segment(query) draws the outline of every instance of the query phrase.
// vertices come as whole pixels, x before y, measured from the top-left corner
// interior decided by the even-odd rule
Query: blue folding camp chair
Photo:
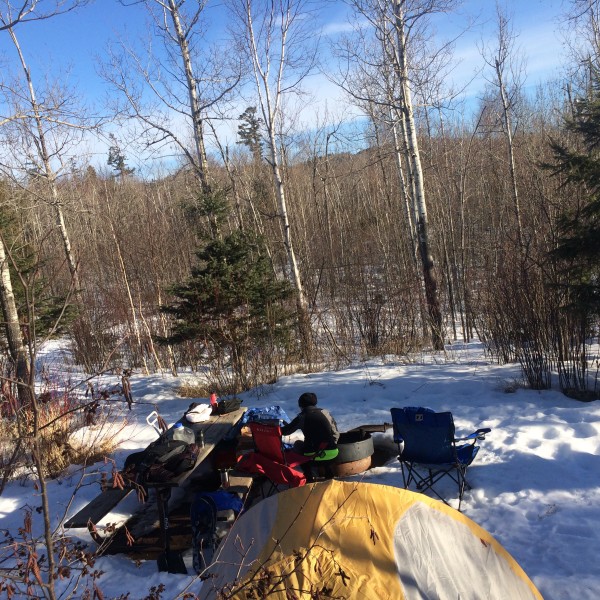
[[[418,491],[423,492],[429,490],[447,504],[446,499],[433,487],[447,475],[457,483],[459,496],[458,510],[460,510],[464,489],[472,489],[466,479],[466,471],[475,458],[479,450],[476,442],[485,438],[485,434],[490,432],[491,428],[482,428],[463,438],[455,438],[455,428],[452,413],[448,412],[437,413],[425,407],[391,408],[393,427],[394,441],[398,444],[399,454],[405,489],[414,481]]]

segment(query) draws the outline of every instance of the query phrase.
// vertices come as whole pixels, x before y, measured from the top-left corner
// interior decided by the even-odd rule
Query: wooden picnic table
[[[186,572],[182,559],[170,552],[169,531],[168,504],[173,488],[182,487],[195,471],[209,456],[219,443],[233,434],[236,426],[242,418],[246,408],[241,408],[233,412],[222,415],[213,415],[206,421],[194,424],[186,423],[185,425],[194,431],[197,444],[200,448],[195,465],[188,470],[165,481],[146,481],[145,485],[149,488],[155,488],[159,519],[159,537],[163,550],[163,558],[158,559],[159,570],[166,570],[170,572],[181,573]]]
[[[188,480],[209,456],[219,443],[235,433],[237,425],[242,418],[246,408],[241,408],[233,412],[223,415],[213,415],[205,422],[185,425],[194,431],[198,442],[203,439],[195,464],[188,470],[166,481],[146,482],[145,486],[155,489],[159,514],[159,522],[163,543],[168,544],[168,502],[173,488],[184,486]],[[94,533],[96,525],[127,498],[136,497],[137,488],[127,486],[123,489],[117,487],[105,490],[63,524],[67,528],[87,528]],[[122,524],[132,515],[126,511],[116,524]],[[91,536],[100,539],[97,532]]]
[[[200,448],[195,465],[188,470],[165,481],[155,481],[147,480],[145,484],[147,487],[158,488],[171,487],[169,488],[182,487],[185,483],[193,474],[197,467],[206,460],[219,443],[227,439],[235,432],[235,428],[242,418],[246,408],[241,408],[233,412],[222,415],[213,415],[206,421],[199,423],[193,424],[185,422],[184,425],[194,431],[197,444]]]

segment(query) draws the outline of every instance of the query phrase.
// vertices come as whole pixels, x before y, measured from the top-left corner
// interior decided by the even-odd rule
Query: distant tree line
[[[76,93],[49,82],[29,67],[17,34],[24,27],[9,3],[0,4],[0,35],[10,38],[14,49],[13,73],[0,81],[5,116],[0,122],[1,295],[6,343],[5,379],[16,385],[19,380],[24,403],[29,401],[36,344],[48,335],[66,335],[76,360],[91,372],[118,365],[147,371],[205,368],[222,391],[237,392],[294,370],[333,366],[384,354],[403,355],[426,348],[441,351],[454,340],[482,340],[491,355],[502,361],[521,361],[528,383],[539,388],[551,385],[552,373],[557,372],[562,389],[572,395],[597,395],[593,361],[587,353],[598,327],[596,199],[597,49],[590,34],[584,61],[559,86],[555,81],[526,94],[510,20],[499,10],[497,15],[497,38],[480,51],[488,85],[482,97],[469,105],[454,103],[445,78],[450,56],[447,47],[428,36],[431,16],[453,10],[455,2],[354,0],[357,25],[346,37],[337,38],[334,51],[338,66],[330,75],[345,90],[348,103],[362,110],[362,120],[322,118],[321,124],[307,129],[294,124],[294,97],[301,97],[303,80],[317,66],[315,38],[303,17],[308,7],[302,2],[232,0],[226,5],[236,41],[225,57],[201,39],[201,25],[206,20],[204,2],[144,2],[157,47],[150,53],[128,40],[112,47],[100,69],[118,101],[113,117],[91,117]],[[178,168],[144,179],[132,166],[130,152],[175,152]],[[110,131],[105,169],[95,168],[76,156],[86,137]],[[227,147],[221,143],[215,122],[228,106],[238,106],[229,116],[237,123],[237,145]],[[595,32],[596,3],[584,6],[574,1],[571,22],[580,31]],[[56,20],[60,11],[85,8],[84,2],[56,3]],[[38,16],[41,4],[27,3],[21,21]],[[240,92],[254,101],[240,109]]]
[[[69,89],[67,78],[35,71],[20,33],[36,19],[38,29],[67,12],[87,9],[87,0],[0,0],[0,36],[11,52],[0,74],[0,303],[2,310],[0,381],[0,446],[0,493],[23,456],[35,472],[42,504],[43,541],[31,537],[31,512],[24,523],[23,570],[2,576],[0,592],[56,599],[56,579],[71,576],[70,554],[62,552],[64,538],[55,533],[46,485],[52,448],[60,455],[73,415],[95,412],[97,397],[83,401],[66,392],[60,403],[37,392],[35,367],[38,347],[51,337],[67,339],[74,361],[91,374],[113,369],[128,379],[131,372],[201,370],[209,388],[224,396],[274,381],[282,374],[331,368],[383,355],[407,356],[423,350],[443,352],[454,342],[479,340],[494,360],[520,363],[528,386],[542,390],[557,381],[564,393],[579,400],[597,399],[600,253],[600,6],[596,0],[571,0],[565,20],[574,37],[566,76],[526,93],[524,71],[509,17],[497,9],[497,38],[479,50],[487,86],[478,100],[468,102],[450,85],[451,45],[433,35],[432,18],[455,10],[456,0],[351,0],[352,29],[334,38],[328,77],[345,92],[346,104],[303,127],[296,107],[311,103],[302,84],[318,68],[319,46],[310,12],[317,7],[305,0],[227,0],[215,7],[230,26],[229,39],[209,44],[204,34],[210,26],[209,2],[194,0],[144,0],[121,4],[146,9],[149,39],[140,44],[127,38],[105,50],[99,70],[110,89],[111,105],[88,107],[79,89]],[[148,176],[132,165],[137,155],[151,163],[154,157],[168,157],[168,168]],[[105,165],[93,167],[84,148],[98,138],[107,146]],[[218,128],[225,121],[236,124],[237,144],[226,146]],[[83,597],[100,597],[93,575]],[[350,108],[363,117],[343,119]]]

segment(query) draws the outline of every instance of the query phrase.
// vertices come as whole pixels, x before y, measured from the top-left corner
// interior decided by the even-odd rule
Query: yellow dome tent
[[[240,517],[220,547],[199,594],[201,599],[222,598],[272,598],[284,600],[307,598],[324,598],[456,600],[541,600],[541,595],[519,565],[490,534],[461,513],[436,500],[399,488],[359,482],[344,482],[333,480],[288,490],[260,502]]]

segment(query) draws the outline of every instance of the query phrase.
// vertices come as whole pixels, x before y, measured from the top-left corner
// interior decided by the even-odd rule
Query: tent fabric
[[[240,517],[221,546],[198,595],[203,599],[217,598],[220,589],[227,598],[240,599],[258,597],[281,599],[324,596],[364,599],[377,598],[399,600],[480,600],[542,600],[541,595],[518,564],[490,534],[461,513],[438,501],[407,490],[382,485],[332,480],[291,489],[260,502]]]

